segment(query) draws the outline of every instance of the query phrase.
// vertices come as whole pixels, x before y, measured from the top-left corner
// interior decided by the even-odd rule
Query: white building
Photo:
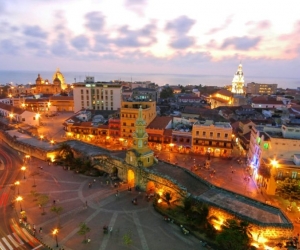
[[[0,103],[0,115],[7,118],[9,122],[13,123],[14,122],[22,123],[33,126],[39,126],[40,116],[39,114],[34,112],[28,111],[27,110],[16,107],[9,105],[5,105],[7,104]]]
[[[232,81],[232,87],[231,92],[234,93],[239,94],[243,94],[244,92],[244,77],[242,69],[242,64],[239,64],[238,69],[238,70],[235,74]]]
[[[93,77],[86,77],[86,80],[82,83],[76,83],[73,85],[74,107],[74,111],[75,113],[82,109],[101,110],[116,110],[120,108],[121,104],[121,85],[108,82],[95,82]]]

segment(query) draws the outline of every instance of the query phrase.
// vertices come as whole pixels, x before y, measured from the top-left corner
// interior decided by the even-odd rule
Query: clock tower
[[[132,135],[133,141],[133,145],[131,149],[129,149],[126,155],[126,162],[132,165],[143,167],[148,167],[152,165],[153,165],[154,159],[154,155],[153,151],[149,148],[148,143],[148,135],[146,131],[146,126],[147,126],[146,122],[143,117],[142,107],[140,106],[139,110],[138,111],[138,117],[135,123],[135,133],[134,131]]]

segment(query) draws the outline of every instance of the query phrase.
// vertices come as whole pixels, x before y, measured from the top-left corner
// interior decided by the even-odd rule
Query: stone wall
[[[43,160],[47,160],[47,151],[36,147],[17,140],[4,131],[0,130],[0,139],[8,145],[18,151],[36,158]]]
[[[290,227],[286,227],[264,226],[251,223],[250,224],[250,231],[252,235],[254,241],[259,241],[263,239],[272,240],[274,240],[287,239],[293,236],[293,229]],[[234,216],[234,215],[227,212],[219,208],[213,207],[214,206],[209,206],[209,213],[208,217],[214,216],[215,217],[219,220],[214,222],[216,228],[221,225],[222,225],[222,223],[228,219],[232,219],[239,220],[241,219]]]

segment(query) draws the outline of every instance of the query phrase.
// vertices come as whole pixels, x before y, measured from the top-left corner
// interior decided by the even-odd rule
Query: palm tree
[[[58,227],[62,226],[60,224],[60,215],[63,210],[63,208],[59,206],[55,206],[55,205],[51,207],[50,211],[54,212],[57,216],[58,220]]]
[[[66,143],[63,143],[59,146],[58,151],[58,156],[64,160],[66,164],[71,164],[74,159],[74,154],[72,150],[71,146]]]
[[[86,237],[86,235],[89,231],[90,233],[90,228],[85,224],[87,223],[81,222],[79,226],[79,231],[77,232],[79,235],[83,235],[84,236],[84,240],[83,243],[86,243],[87,242]]]

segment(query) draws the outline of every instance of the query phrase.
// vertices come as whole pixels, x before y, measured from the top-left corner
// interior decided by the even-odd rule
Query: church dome
[[[53,78],[53,82],[58,81],[55,79],[59,79],[59,82],[63,85],[65,84],[65,80],[63,74],[60,72],[59,67],[55,73],[54,72]]]
[[[39,73],[38,76],[36,80],[37,81],[42,81],[42,79]]]
[[[61,80],[59,78],[57,74],[53,81],[54,84],[58,83],[56,84],[61,84]]]

